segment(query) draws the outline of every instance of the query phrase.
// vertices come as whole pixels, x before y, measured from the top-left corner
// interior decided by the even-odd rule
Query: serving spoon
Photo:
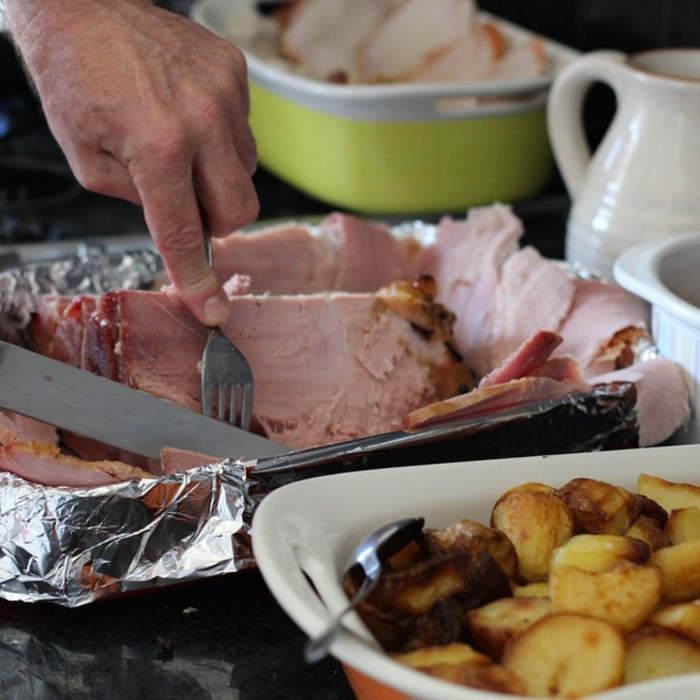
[[[363,570],[364,576],[362,583],[346,607],[333,618],[324,632],[318,636],[307,641],[304,650],[304,658],[309,664],[318,661],[326,655],[331,644],[342,626],[342,620],[346,614],[357,607],[372,591],[379,581],[384,563],[392,556],[417,537],[424,525],[424,517],[397,520],[379,528],[362,540],[349,559],[345,570],[345,574],[358,565]]]

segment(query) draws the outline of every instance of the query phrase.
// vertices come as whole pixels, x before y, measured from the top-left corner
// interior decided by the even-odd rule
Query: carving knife
[[[170,402],[0,340],[0,407],[34,418],[67,430],[134,453],[157,459],[161,448],[165,446],[225,457],[252,459],[274,456],[288,452],[289,448],[225,422],[209,418]]]

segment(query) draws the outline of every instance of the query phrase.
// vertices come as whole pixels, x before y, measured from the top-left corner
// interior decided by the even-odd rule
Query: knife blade
[[[0,407],[4,408],[134,453],[157,459],[161,448],[167,446],[216,456],[253,459],[288,453],[287,447],[224,422],[209,418],[173,403],[0,340]]]

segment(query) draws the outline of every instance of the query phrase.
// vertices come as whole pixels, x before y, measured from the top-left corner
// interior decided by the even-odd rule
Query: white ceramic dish
[[[372,529],[391,520],[411,516],[424,516],[429,527],[443,527],[461,516],[488,523],[494,500],[509,488],[528,481],[540,481],[558,487],[573,477],[586,476],[607,480],[632,490],[641,471],[675,480],[699,482],[700,444],[643,449],[405,467],[322,477],[287,485],[269,494],[258,508],[253,523],[253,548],[258,565],[269,588],[285,611],[309,635],[317,634],[326,626],[330,612],[338,612],[347,601],[340,584],[341,569],[356,544]],[[471,689],[440,681],[396,663],[381,651],[356,616],[350,615],[346,622],[358,635],[342,633],[331,648],[333,655],[350,667],[408,696],[428,700],[490,700],[513,697]],[[700,683],[700,673],[626,686],[594,696],[604,700],[648,700],[668,697],[677,700],[697,700]],[[309,576],[325,605],[305,578]]]
[[[653,337],[661,354],[674,360],[684,368],[689,383],[692,414],[689,424],[677,433],[674,439],[681,442],[700,442],[700,275],[700,233],[690,233],[665,238],[635,246],[621,255],[614,264],[614,277],[619,284],[651,303],[651,320]]]

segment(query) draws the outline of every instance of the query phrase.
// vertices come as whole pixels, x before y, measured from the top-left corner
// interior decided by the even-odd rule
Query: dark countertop
[[[303,634],[274,601],[256,570],[249,571],[151,593],[70,609],[44,604],[0,603],[0,697],[14,699],[71,700],[136,698],[140,700],[186,700],[223,699],[240,700],[314,698],[329,700],[351,700],[353,696],[339,663],[330,657],[311,667],[302,661]]]

